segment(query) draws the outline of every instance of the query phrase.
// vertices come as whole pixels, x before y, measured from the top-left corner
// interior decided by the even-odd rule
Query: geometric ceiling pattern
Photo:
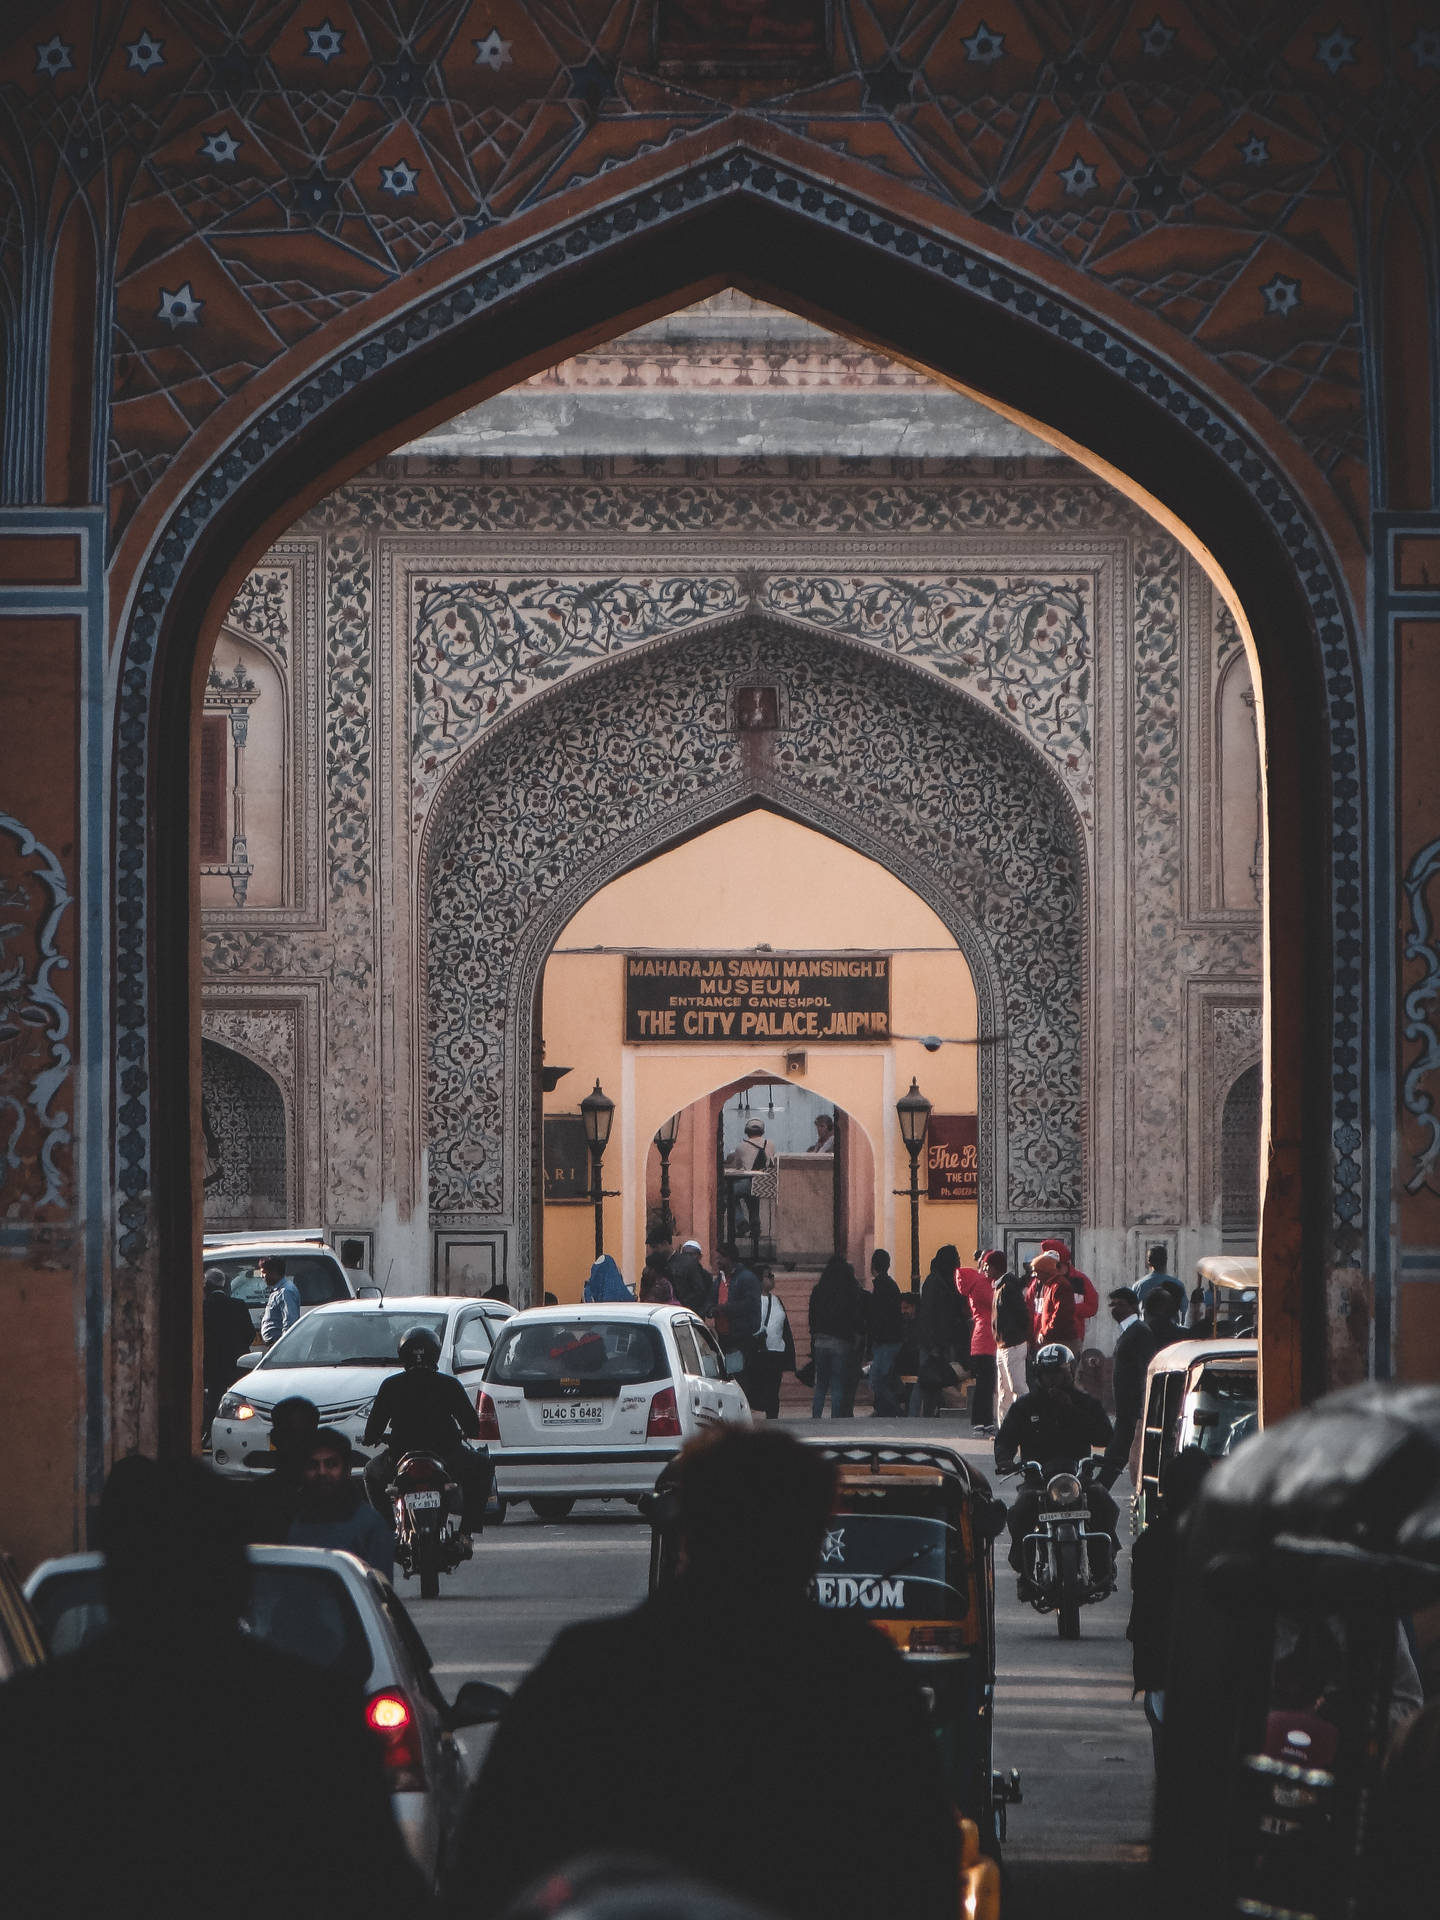
[[[1377,229],[1394,195],[1434,207],[1440,94],[1440,27],[1425,3],[1257,6],[1253,0],[1168,0],[1076,6],[1064,0],[782,0],[738,10],[693,0],[184,0],[18,0],[0,67],[0,304],[19,348],[45,320],[47,263],[67,217],[89,223],[99,313],[113,313],[108,475],[115,532],[178,448],[225,398],[323,324],[442,253],[574,188],[727,121],[765,124],[834,158],[972,215],[1145,309],[1240,382],[1321,467],[1358,528],[1366,516],[1367,423],[1361,316]]]

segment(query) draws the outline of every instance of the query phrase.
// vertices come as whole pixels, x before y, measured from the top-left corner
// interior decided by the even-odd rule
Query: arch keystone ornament
[[[288,388],[252,411],[155,533],[124,606],[116,704],[113,1088],[118,1295],[141,1304],[142,1346],[173,1311],[174,1339],[116,1360],[162,1406],[189,1408],[189,1291],[167,1308],[167,1274],[185,1274],[194,1196],[184,1120],[156,1133],[152,1100],[162,1082],[169,1112],[184,1116],[188,1051],[154,1014],[189,997],[185,758],[161,749],[183,713],[191,652],[221,618],[239,557],[258,559],[279,524],[277,501],[312,498],[388,440],[393,445],[462,391],[566,357],[576,339],[730,281],[892,350],[1029,417],[1132,478],[1214,554],[1251,619],[1263,697],[1279,692],[1266,740],[1271,786],[1270,951],[1281,990],[1272,994],[1271,1135],[1283,1171],[1263,1232],[1277,1250],[1273,1356],[1284,1399],[1320,1390],[1326,1376],[1324,1297],[1368,1265],[1388,1286],[1387,1249],[1366,1233],[1367,939],[1358,903],[1369,898],[1353,609],[1336,561],[1284,462],[1244,413],[1125,331],[1062,265],[1031,255],[1022,266],[989,250],[1007,243],[967,216],[936,209],[951,231],[870,204],[771,156],[736,146],[526,237],[432,291],[417,280],[412,304],[355,334]],[[506,228],[494,226],[474,245],[505,246]],[[1389,1352],[1377,1334],[1376,1366],[1388,1370]]]

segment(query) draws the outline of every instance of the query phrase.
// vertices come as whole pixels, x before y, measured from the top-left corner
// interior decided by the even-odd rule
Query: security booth
[[[1423,1702],[1406,1630],[1411,1614],[1440,1601],[1440,1388],[1365,1386],[1338,1395],[1260,1435],[1214,1469],[1190,1517],[1184,1539],[1161,1727],[1153,1859],[1165,1912],[1186,1920],[1245,1914],[1266,1920],[1381,1920],[1396,1912],[1397,1875],[1405,1874],[1406,1832],[1388,1823],[1384,1767],[1393,1734]]]

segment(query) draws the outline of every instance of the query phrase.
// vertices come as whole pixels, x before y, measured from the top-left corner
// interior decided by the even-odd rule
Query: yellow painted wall
[[[633,1286],[644,1257],[645,1152],[657,1127],[673,1112],[750,1072],[784,1073],[784,1050],[778,1045],[624,1045],[623,1040],[623,953],[630,949],[734,950],[766,943],[777,950],[868,950],[893,953],[892,1026],[895,1033],[970,1039],[977,1033],[974,989],[968,967],[944,924],[921,899],[881,866],[816,832],[768,812],[751,812],[643,865],[599,891],[567,925],[547,966],[542,1004],[546,1064],[572,1068],[544,1103],[546,1114],[575,1113],[597,1078],[618,1109],[604,1163],[604,1185],[621,1192],[605,1204],[605,1242]],[[803,1085],[843,1108],[868,1132],[875,1157],[877,1238],[889,1248],[902,1285],[908,1270],[908,1201],[893,1198],[892,1189],[908,1186],[908,1165],[893,1106],[915,1075],[936,1113],[975,1113],[978,1105],[976,1049],[949,1045],[932,1054],[912,1040],[809,1047]],[[578,1298],[593,1255],[593,1213],[587,1204],[551,1204],[545,1209],[543,1283],[563,1301]],[[922,1266],[937,1245],[952,1240],[967,1258],[976,1243],[977,1209],[970,1204],[921,1202]],[[679,1221],[682,1238],[691,1229],[713,1255],[711,1223]]]

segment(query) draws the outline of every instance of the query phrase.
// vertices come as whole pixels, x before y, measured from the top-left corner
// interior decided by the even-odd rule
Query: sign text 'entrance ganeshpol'
[[[888,955],[750,953],[698,955],[634,954],[626,956],[625,1037],[626,1043],[783,1041],[817,1043],[890,1039],[890,959]]]

